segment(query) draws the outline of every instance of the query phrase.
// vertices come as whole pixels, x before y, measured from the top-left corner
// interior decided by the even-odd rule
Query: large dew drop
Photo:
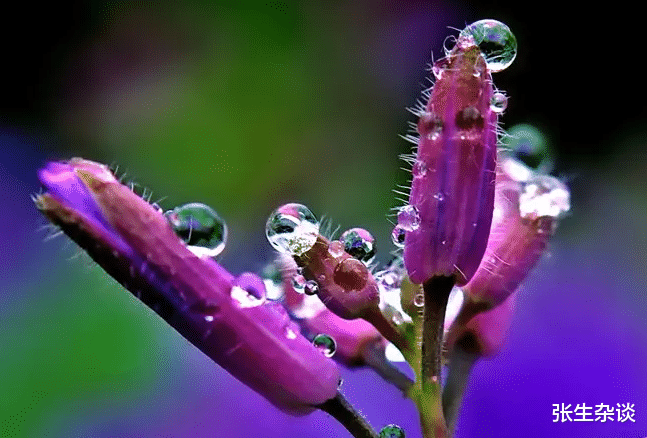
[[[327,357],[331,357],[335,354],[336,348],[336,343],[334,339],[330,336],[326,334],[319,334],[314,337],[313,341],[313,345]]]
[[[340,238],[340,242],[343,243],[345,252],[346,252],[355,258],[365,263],[369,263],[374,257],[376,253],[375,240],[373,236],[366,230],[362,228],[352,228],[343,233]]]
[[[319,233],[319,222],[313,214],[306,206],[295,203],[290,203],[280,207],[271,214],[266,224],[266,235],[268,240],[273,247],[280,252],[295,256],[299,256],[310,250],[315,243]]]
[[[381,429],[379,436],[381,438],[405,438],[404,430],[400,427],[394,424],[391,424]]]
[[[491,72],[499,72],[509,67],[514,60],[517,53],[517,43],[516,38],[507,25],[496,20],[490,19],[485,19],[473,23],[467,26],[459,35],[459,41],[464,40],[473,39],[475,44],[479,47]]]
[[[215,257],[221,253],[225,247],[227,236],[227,228],[226,224],[211,207],[201,203],[190,203],[175,208],[166,212],[164,215],[175,232],[186,244],[189,250],[199,256]]]
[[[398,224],[394,227],[391,236],[393,244],[399,248],[404,248],[405,243],[406,231],[402,225]]]

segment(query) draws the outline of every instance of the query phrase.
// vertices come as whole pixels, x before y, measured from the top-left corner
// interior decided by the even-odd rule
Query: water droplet
[[[265,284],[261,278],[257,274],[246,272],[239,275],[234,281],[233,285],[240,288],[249,294],[253,297],[263,302],[266,300],[266,293]]]
[[[424,295],[421,293],[419,293],[414,296],[413,304],[417,307],[423,307],[424,305]]]
[[[506,154],[511,154],[513,158],[520,161],[531,168],[543,173],[548,173],[552,170],[553,164],[553,158],[546,138],[541,131],[531,125],[525,124],[521,124],[511,127],[508,131],[508,135],[503,139],[504,145],[508,150]]]
[[[456,114],[455,122],[457,127],[462,130],[477,129],[482,129],[484,126],[484,121],[483,117],[480,112],[475,106],[469,106],[464,108]]]
[[[381,429],[379,435],[380,438],[405,438],[405,434],[404,430],[400,427],[394,424],[390,424]]]
[[[467,26],[459,35],[459,41],[471,41],[479,47],[491,72],[499,72],[509,67],[516,57],[517,51],[517,42],[515,37],[507,25],[496,20],[490,19],[485,19],[473,23]]]
[[[445,198],[443,193],[441,192],[439,192],[435,194],[434,193],[433,197],[440,202],[444,200]]]
[[[528,180],[524,185],[522,192],[519,197],[519,209],[521,217],[533,220],[540,217],[548,217],[557,218],[570,209],[570,194],[568,188],[560,181],[554,177],[546,175],[536,175]]]
[[[315,295],[317,294],[319,290],[319,286],[317,282],[313,280],[307,280],[304,286],[304,293],[307,295]]]
[[[341,256],[343,254],[344,250],[344,245],[341,241],[336,240],[329,243],[328,251],[332,257],[336,258]]]
[[[319,223],[313,214],[306,206],[294,203],[290,203],[280,207],[271,214],[266,225],[266,236],[271,245],[278,251],[295,256],[300,256],[309,250],[316,242],[319,232]]]
[[[507,100],[508,100],[506,95],[500,92],[497,92],[492,95],[490,103],[490,108],[493,112],[500,113],[506,109],[507,105]]]
[[[414,164],[412,168],[412,173],[414,177],[423,177],[427,172],[427,167],[425,162],[420,160],[417,160]]]
[[[303,275],[301,274],[296,274],[292,279],[292,285],[294,290],[298,293],[305,293],[305,288],[307,281]]]
[[[399,211],[397,216],[398,220],[398,224],[406,231],[413,231],[419,228],[420,222],[420,215],[417,208],[413,205],[404,205]]]
[[[373,236],[366,230],[362,228],[353,228],[343,232],[340,238],[340,242],[343,243],[344,249],[350,255],[366,264],[370,262],[374,257],[376,253],[375,240]]]
[[[334,339],[330,336],[326,334],[319,334],[314,337],[313,341],[313,345],[327,357],[331,357],[335,354],[336,348],[336,343]]]
[[[443,122],[441,118],[437,115],[433,113],[427,112],[423,112],[419,118],[417,128],[420,135],[431,139],[435,139],[442,132],[443,126]]]
[[[400,248],[403,248],[405,243],[406,230],[399,224],[394,227],[394,228],[391,235],[392,241],[394,245]]]
[[[184,241],[188,249],[198,256],[215,257],[224,250],[227,238],[227,228],[226,224],[211,207],[200,203],[190,203],[175,208],[166,212],[164,215],[176,234]]]

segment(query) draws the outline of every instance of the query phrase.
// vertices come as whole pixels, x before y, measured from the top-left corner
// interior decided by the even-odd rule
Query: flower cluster
[[[321,233],[318,219],[305,205],[292,203],[281,206],[267,219],[266,238],[279,254],[260,275],[248,272],[233,276],[214,259],[224,248],[228,229],[213,208],[195,202],[164,212],[121,184],[104,165],[77,158],[64,162],[49,162],[38,175],[47,192],[35,197],[36,206],[113,277],[219,365],[288,414],[303,415],[320,408],[338,419],[354,437],[378,436],[340,394],[338,362],[346,366],[370,366],[417,403],[424,437],[450,436],[470,369],[477,358],[495,354],[501,347],[513,311],[519,285],[542,255],[561,215],[569,210],[569,192],[561,181],[524,165],[511,150],[497,155],[499,138],[498,117],[505,109],[507,97],[495,89],[490,75],[509,66],[516,54],[516,42],[508,27],[494,20],[480,20],[461,32],[453,49],[433,65],[435,85],[425,93],[426,101],[413,111],[418,118],[415,135],[406,136],[417,145],[414,154],[404,157],[411,165],[413,175],[408,203],[399,209],[392,240],[398,248],[389,264],[380,268],[375,260],[375,240],[365,228],[350,228],[337,239]],[[391,361],[390,350],[399,351],[415,372],[415,381],[404,375]],[[379,433],[385,437],[405,436],[401,428],[390,424]],[[447,382],[440,382],[442,358],[450,368]]]

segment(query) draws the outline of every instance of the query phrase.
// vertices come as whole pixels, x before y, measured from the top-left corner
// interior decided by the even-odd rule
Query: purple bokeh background
[[[540,5],[403,2],[365,2],[336,4],[338,15],[320,35],[337,61],[325,71],[320,99],[335,110],[323,109],[329,117],[311,120],[310,125],[336,131],[320,143],[303,144],[303,156],[295,155],[286,161],[306,162],[310,155],[321,161],[319,173],[278,175],[258,186],[285,187],[282,178],[304,187],[303,192],[283,191],[225,206],[233,241],[222,263],[235,272],[257,268],[272,255],[263,235],[264,216],[285,197],[304,197],[348,227],[370,219],[382,248],[388,248],[387,208],[366,206],[342,195],[370,176],[361,172],[364,159],[372,172],[381,172],[387,191],[405,178],[392,172],[401,164],[395,157],[409,147],[395,137],[406,130],[404,106],[413,106],[431,49],[438,58],[447,28],[487,17],[502,19],[513,29],[520,43],[519,57],[512,68],[494,79],[511,97],[504,124],[527,122],[537,125],[548,136],[557,154],[556,172],[572,186],[572,215],[563,221],[549,253],[525,283],[506,347],[496,359],[480,362],[474,370],[459,424],[458,437],[644,438],[647,434],[647,191],[645,187],[647,127],[639,40],[628,11],[619,9],[564,11],[564,5]],[[90,142],[92,136],[70,128],[69,115],[88,115],[88,131],[108,129],[94,112],[101,102],[97,97],[109,84],[128,83],[135,71],[150,68],[136,61],[110,71],[109,81],[96,66],[109,61],[95,57],[97,41],[110,48],[115,34],[103,31],[120,20],[119,10],[107,20],[101,14],[103,4],[81,3],[35,10],[18,5],[4,16],[17,18],[2,29],[4,40],[12,42],[6,52],[0,113],[0,197],[8,222],[0,232],[4,248],[0,257],[0,324],[4,382],[0,387],[0,435],[8,437],[226,437],[348,436],[341,427],[321,412],[300,418],[287,416],[225,373],[105,277],[82,260],[66,261],[75,252],[59,240],[44,243],[39,227],[45,224],[28,197],[39,189],[35,172],[46,160],[82,155],[89,159],[127,163],[146,184],[172,196],[184,190],[181,178],[193,179],[195,169],[170,169],[174,161],[154,158],[154,151],[144,150],[138,155],[109,140]],[[369,370],[344,370],[343,391],[376,428],[392,422],[404,426],[409,438],[420,437],[414,405]],[[553,423],[552,404],[635,403],[636,423]],[[73,333],[95,326],[106,354],[97,362],[80,348]],[[358,156],[344,156],[344,136],[351,137]],[[247,7],[230,26],[244,22],[260,4]],[[302,6],[297,13],[315,18],[316,8]],[[175,28],[173,14],[166,14],[166,28]],[[60,381],[58,373],[69,369],[69,380]],[[305,65],[321,73],[321,64]],[[330,97],[327,86],[340,91]],[[109,358],[113,365],[100,368]]]

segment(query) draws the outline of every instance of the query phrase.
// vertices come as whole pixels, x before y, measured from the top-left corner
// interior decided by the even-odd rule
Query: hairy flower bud
[[[236,278],[211,259],[195,256],[177,236],[161,213],[116,180],[104,165],[74,158],[69,163],[50,163],[38,173],[48,192],[35,198],[38,208],[83,248],[101,266],[118,281],[153,309],[188,340],[230,373],[284,411],[297,415],[307,414],[336,395],[340,373],[335,363],[321,354],[299,331],[281,305],[265,303],[263,282],[254,274],[246,273]]]
[[[535,174],[532,170],[512,158],[504,158],[501,162],[497,178],[494,214],[490,237],[484,257],[474,277],[463,289],[469,298],[474,302],[485,303],[490,306],[497,306],[516,290],[541,257],[556,226],[558,218],[570,209],[569,192],[565,185],[556,178],[546,175]]]
[[[434,64],[434,72],[437,79],[425,108],[420,113],[418,124],[419,140],[415,159],[409,203],[419,213],[419,221],[416,227],[407,229],[405,237],[404,259],[411,280],[415,283],[423,283],[434,276],[455,277],[457,285],[466,284],[477,269],[486,246],[491,223],[494,197],[497,133],[497,112],[490,107],[494,91],[490,71],[484,57],[472,38],[461,35],[455,47],[447,56]]]

